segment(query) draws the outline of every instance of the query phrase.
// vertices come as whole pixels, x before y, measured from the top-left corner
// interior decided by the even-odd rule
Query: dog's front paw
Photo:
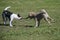
[[[11,24],[10,27],[13,27]]]
[[[39,27],[37,26],[33,27],[35,28]]]

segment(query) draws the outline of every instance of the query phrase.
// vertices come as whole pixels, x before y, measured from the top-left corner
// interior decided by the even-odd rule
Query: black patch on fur
[[[12,14],[13,13],[7,10],[4,10],[2,14],[3,19],[4,21],[7,17],[10,21],[10,17]]]
[[[27,15],[29,16],[25,19],[31,18],[29,19],[33,19],[37,18],[38,23],[38,27],[40,25],[40,21],[45,17],[42,15],[46,13],[43,12],[41,12],[35,16],[31,16]]]
[[[18,13],[18,17],[22,17],[19,15]]]
[[[40,13],[36,15],[36,17],[39,21],[40,20],[44,17],[43,14],[44,13]]]
[[[26,17],[26,19],[31,18],[29,19],[33,19],[37,18],[39,20],[43,18],[44,17],[43,14],[45,13],[40,12],[42,13],[37,14],[36,16],[32,16],[28,15],[28,17]]]

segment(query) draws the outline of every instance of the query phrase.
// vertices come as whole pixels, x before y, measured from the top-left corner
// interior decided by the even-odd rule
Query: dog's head
[[[35,12],[29,12],[28,17],[25,19],[31,18],[29,19],[35,18],[36,15]]]

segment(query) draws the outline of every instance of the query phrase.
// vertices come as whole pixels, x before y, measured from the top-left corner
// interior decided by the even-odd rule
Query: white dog
[[[39,26],[40,24],[41,19],[44,18],[44,20],[48,22],[50,26],[51,24],[49,20],[53,21],[53,20],[48,14],[45,9],[43,9],[41,10],[40,11],[37,15],[35,12],[31,12],[29,13],[27,18],[25,19],[31,18],[29,19],[34,19],[36,23],[35,27]]]
[[[5,25],[8,18],[10,22],[9,21],[10,27],[14,26],[12,24],[13,19],[21,19],[22,18],[19,14],[15,14],[9,11],[10,10],[7,10],[11,7],[9,6],[7,7],[3,10],[2,17]]]

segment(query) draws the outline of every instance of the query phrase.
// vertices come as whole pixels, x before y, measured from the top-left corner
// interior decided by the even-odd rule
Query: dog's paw
[[[10,27],[13,27],[11,24]]]
[[[33,27],[36,28],[38,28],[38,26]]]

